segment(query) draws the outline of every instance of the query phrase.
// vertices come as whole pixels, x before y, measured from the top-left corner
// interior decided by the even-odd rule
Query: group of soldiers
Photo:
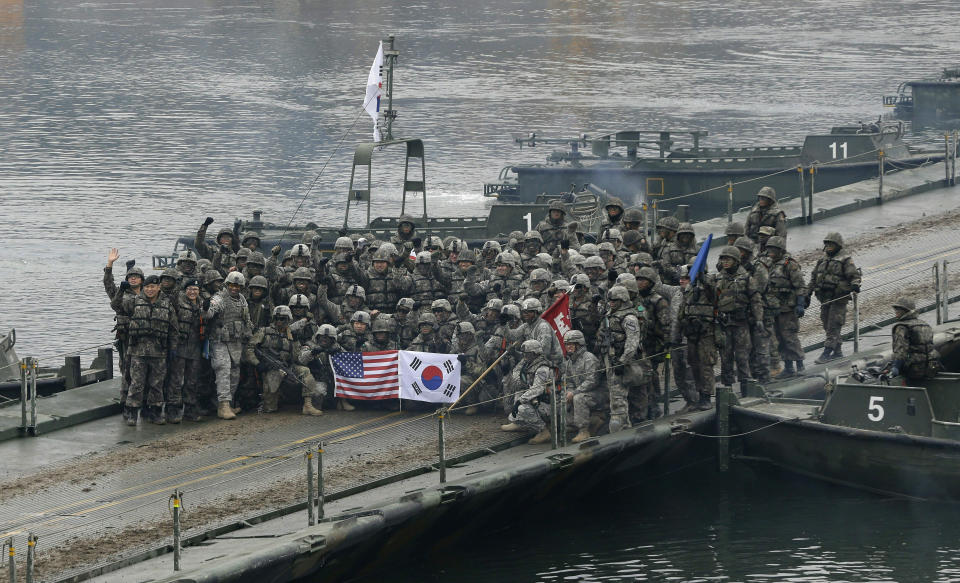
[[[551,398],[566,407],[567,428],[578,443],[607,428],[612,433],[661,414],[662,377],[671,373],[690,410],[709,408],[715,385],[715,365],[719,359],[723,385],[790,376],[804,369],[797,322],[816,295],[827,340],[819,362],[842,357],[840,334],[850,294],[860,290],[860,275],[837,232],[829,235],[808,280],[787,250],[785,217],[772,188],[763,187],[745,224],[730,223],[716,269],[692,270],[699,250],[691,225],[668,216],[657,221],[654,241],[642,231],[643,214],[614,198],[608,199],[596,243],[587,242],[568,219],[565,205],[556,201],[533,231],[510,233],[504,245],[493,239],[473,248],[455,237],[420,236],[414,219],[403,215],[388,242],[370,236],[337,237],[332,254],[320,252],[318,235],[310,232],[284,253],[279,245],[264,251],[258,234],[225,226],[210,244],[206,232],[215,219],[208,217],[196,234],[194,250],[181,251],[173,267],[148,277],[130,260],[121,285],[115,286],[112,267],[120,253],[111,250],[103,281],[116,316],[123,380],[124,419],[133,426],[139,416],[154,423],[200,420],[215,407],[218,417],[232,420],[243,408],[276,411],[284,388],[301,398],[304,415],[319,415],[326,406],[350,410],[361,403],[332,397],[331,354],[399,349],[460,355],[463,388],[480,382],[464,396],[465,414],[501,410],[508,418],[502,430],[535,432],[532,443],[548,442]],[[569,294],[571,328],[560,340],[540,314],[564,294]]]

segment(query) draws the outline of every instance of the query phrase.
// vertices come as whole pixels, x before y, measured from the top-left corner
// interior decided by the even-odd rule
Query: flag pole
[[[507,347],[497,359],[469,386],[466,391],[461,392],[461,393],[457,400],[452,403],[446,408],[449,410],[453,409],[467,393],[469,393],[503,358],[503,357],[507,355],[509,350],[516,346],[516,342],[511,345],[512,346]]]

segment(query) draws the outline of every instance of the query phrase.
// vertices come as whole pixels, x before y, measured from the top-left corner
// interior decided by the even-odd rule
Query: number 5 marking
[[[869,420],[877,422],[883,419],[884,415],[884,410],[881,404],[885,398],[871,395],[869,402],[868,409],[869,412],[867,416]]]

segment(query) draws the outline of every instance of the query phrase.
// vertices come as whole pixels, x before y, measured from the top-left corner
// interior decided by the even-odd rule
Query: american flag
[[[366,400],[379,400],[399,397],[398,360],[398,350],[368,352],[343,352],[331,355],[330,360],[335,379],[335,397]]]

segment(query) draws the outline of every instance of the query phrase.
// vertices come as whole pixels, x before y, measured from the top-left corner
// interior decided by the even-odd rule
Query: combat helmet
[[[516,319],[520,319],[520,308],[515,304],[512,303],[503,305],[500,314],[508,318]]]
[[[266,262],[264,255],[258,251],[256,251],[251,253],[247,261],[247,266],[258,265],[265,268]]]
[[[915,302],[912,298],[901,297],[896,300],[892,305],[893,308],[900,309],[907,311],[913,311],[917,308]]]
[[[483,310],[490,310],[494,311],[499,314],[503,307],[503,300],[499,298],[490,298],[486,303],[483,308]]]
[[[221,237],[225,235],[229,235],[232,240],[233,234],[233,230],[228,227],[224,227],[219,230],[215,240],[219,246]]]
[[[636,279],[645,279],[650,280],[651,284],[655,284],[659,281],[659,277],[656,271],[652,267],[647,266],[640,268],[636,276]]]
[[[292,277],[292,281],[301,280],[312,281],[313,277],[309,268],[305,267],[299,267],[294,271]]]
[[[694,230],[689,222],[682,222],[684,223],[679,223],[677,231],[677,235],[688,234],[692,236],[695,235]]]
[[[671,231],[676,232],[678,229],[680,224],[677,218],[673,216],[666,216],[658,220],[656,226],[658,228],[662,228]]]
[[[476,259],[475,252],[469,249],[465,249],[459,253],[458,258],[457,257],[458,262],[464,262],[475,263]]]
[[[826,243],[830,242],[836,244],[839,248],[843,248],[843,240],[842,235],[838,232],[830,232],[824,237],[823,242]]]
[[[421,251],[416,258],[416,264],[419,265],[428,264],[432,263],[432,254],[428,251]]]
[[[773,188],[768,186],[764,186],[758,191],[757,196],[768,199],[772,202],[776,202],[777,198],[776,192]]]
[[[251,239],[255,239],[259,247],[260,237],[258,234],[254,232],[249,231],[243,233],[241,237],[241,243],[240,243],[242,247],[246,247],[246,243]]]
[[[617,241],[623,242],[623,236],[620,230],[615,228],[612,228],[607,230],[604,238],[604,242],[608,242]]]
[[[180,274],[175,268],[168,267],[162,271],[160,278],[162,279],[164,277],[170,278],[176,281],[180,278]]]
[[[390,322],[387,318],[379,317],[373,321],[372,328],[372,333],[385,332],[392,332],[392,327]]]
[[[561,212],[565,215],[567,211],[565,206],[562,202],[558,200],[554,200],[549,204],[548,211],[552,211],[556,210]]]
[[[387,253],[387,257],[391,257],[399,254],[397,247],[392,243],[388,241],[381,244],[377,251],[383,253]]]
[[[538,298],[528,298],[522,301],[521,307],[521,311],[525,312],[530,311],[536,312],[539,314],[542,310],[542,305]]]
[[[277,306],[273,309],[271,318],[275,320],[281,317],[287,318],[288,320],[292,320],[293,318],[292,312],[288,306],[281,305]]]
[[[524,242],[536,241],[543,244],[543,238],[539,231],[532,230],[525,233],[524,238]]]
[[[530,278],[531,282],[536,281],[547,282],[548,284],[551,280],[551,274],[546,269],[542,268],[538,268],[533,270],[530,274]]]
[[[626,303],[630,303],[630,298],[629,291],[625,287],[618,285],[614,285],[609,291],[607,296],[609,301],[621,301]]]
[[[321,324],[314,335],[314,339],[317,339],[321,337],[328,337],[336,340],[337,336],[337,332],[335,327],[330,324]]]
[[[269,285],[267,279],[263,276],[258,275],[251,278],[251,279],[248,287],[253,288],[255,287],[264,289],[264,290],[268,289]]]
[[[749,253],[753,253],[755,248],[755,244],[749,237],[741,236],[735,241],[734,246],[743,251]],[[768,239],[767,246],[770,246],[770,243]]]
[[[495,264],[503,264],[512,267],[516,267],[516,261],[513,255],[509,253],[504,253],[502,252],[497,255],[495,260]]]
[[[191,262],[196,264],[197,260],[196,254],[192,250],[186,249],[178,253],[177,264],[184,262]]]
[[[587,257],[584,263],[584,269],[596,268],[605,269],[606,266],[602,258],[597,255]]]
[[[596,256],[599,252],[597,245],[592,243],[587,243],[582,245],[581,246],[579,252],[582,255],[586,257]]]
[[[208,269],[204,274],[204,284],[207,285],[217,281],[224,281],[224,277],[218,270],[214,269]]]
[[[565,344],[575,344],[584,345],[586,344],[585,337],[581,331],[573,329],[575,330],[570,330],[565,333],[563,339]]]
[[[462,335],[466,334],[475,335],[476,331],[472,323],[466,321],[462,321],[457,324],[456,330],[457,334]]]
[[[413,311],[415,308],[415,303],[413,299],[408,297],[399,298],[396,308],[399,309],[401,308],[406,309],[409,311]]]
[[[125,278],[126,280],[131,276],[139,276],[143,281],[144,277],[144,273],[140,267],[135,266],[126,271]]]
[[[629,230],[624,233],[622,237],[623,245],[627,247],[635,244],[641,242],[642,236],[639,231],[633,230]]]
[[[618,276],[615,284],[626,288],[631,294],[635,294],[639,293],[639,289],[637,279],[629,273],[623,273]]]
[[[641,209],[635,208],[630,208],[624,211],[622,220],[624,224],[633,223],[639,224],[643,222],[643,214]]]
[[[353,296],[358,297],[365,300],[366,298],[365,290],[361,285],[353,284],[348,287],[343,296]]]
[[[390,249],[384,245],[377,249],[374,253],[372,259],[374,261],[381,261],[385,262],[390,260],[392,253]]]
[[[586,287],[590,287],[590,282],[589,278],[586,274],[580,273],[574,275],[571,280],[571,284],[575,286],[580,285]]]
[[[614,196],[609,196],[606,203],[603,209],[607,210],[611,207],[618,208],[623,215],[624,209],[623,201],[619,198]]]
[[[228,274],[225,279],[225,284],[233,284],[241,286],[244,286],[246,282],[244,276],[240,272],[234,271]]]
[[[311,306],[311,302],[308,296],[301,294],[293,294],[288,301],[288,305],[291,309],[296,308],[303,308],[309,310]]]
[[[746,232],[744,224],[740,222],[731,222],[727,224],[724,232],[725,236],[735,236],[740,237],[744,236]]]
[[[358,310],[351,315],[350,322],[352,323],[356,322],[360,322],[365,324],[369,326],[371,322],[370,316],[368,312],[362,310]]]
[[[334,252],[352,252],[354,248],[353,242],[350,238],[345,236],[341,236],[336,239],[334,245]]]
[[[418,328],[424,325],[429,325],[436,328],[437,324],[437,319],[432,313],[428,312],[422,312],[417,321]]]
[[[449,301],[446,299],[440,298],[442,299],[435,299],[431,304],[431,312],[440,311],[448,312],[452,312],[452,307]]]
[[[785,238],[778,236],[773,236],[768,239],[766,244],[766,248],[774,248],[786,251],[786,247]]]
[[[521,352],[524,354],[530,353],[543,354],[543,348],[541,344],[538,340],[530,339],[525,341],[521,345]]]
[[[733,246],[724,246],[719,254],[719,258],[721,259],[726,257],[734,260],[739,264],[741,257],[739,250]]]

